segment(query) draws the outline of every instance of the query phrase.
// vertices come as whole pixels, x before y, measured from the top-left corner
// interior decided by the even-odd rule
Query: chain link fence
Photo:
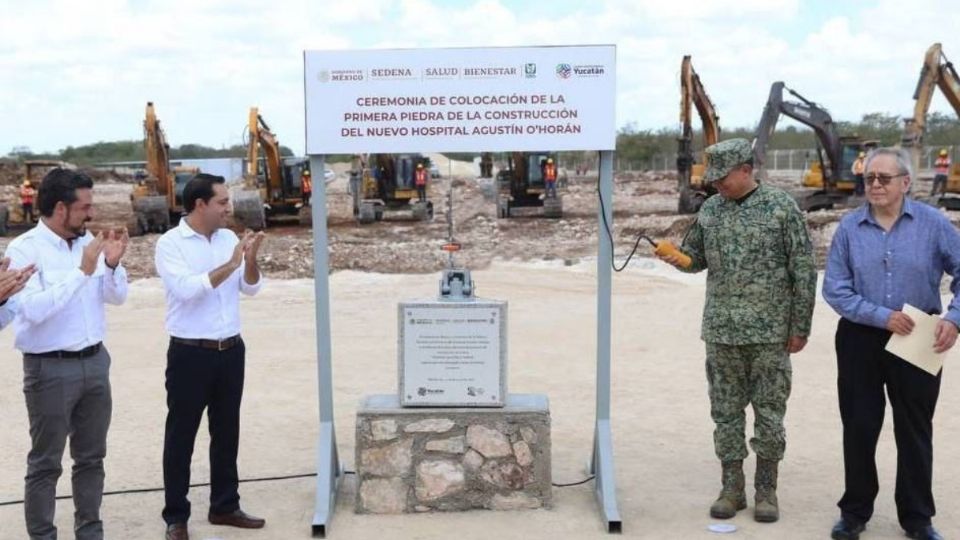
[[[816,148],[808,149],[786,149],[768,150],[766,170],[782,172],[804,171],[808,169],[811,163],[818,159]],[[676,170],[676,154],[658,154],[645,161],[631,161],[618,158],[616,162],[617,171],[669,171]],[[933,169],[933,163],[941,149],[947,149],[952,161],[956,162],[960,157],[960,145],[926,147],[920,161],[921,172]]]

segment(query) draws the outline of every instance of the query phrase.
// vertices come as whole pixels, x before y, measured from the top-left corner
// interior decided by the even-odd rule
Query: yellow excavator
[[[678,140],[677,168],[678,172],[679,204],[678,209],[681,214],[697,213],[705,199],[717,192],[714,187],[703,183],[705,167],[702,161],[696,162],[694,157],[693,144],[692,111],[694,106],[701,120],[705,148],[719,141],[719,119],[714,106],[707,94],[699,77],[692,67],[691,56],[685,55],[681,64],[681,104],[680,111],[681,135]]]
[[[177,223],[183,212],[182,201],[182,194],[185,184],[200,170],[195,167],[171,167],[169,154],[170,150],[152,102],[147,102],[144,124],[144,140],[146,155],[146,177],[137,184],[131,196],[136,222],[135,234],[144,234],[150,232],[162,233]]]
[[[935,90],[938,88],[960,117],[960,77],[953,65],[945,56],[940,43],[934,43],[926,52],[914,96],[915,103],[912,117],[905,119],[904,131],[901,140],[901,146],[911,152],[914,171],[918,171],[921,155],[923,151],[923,138],[926,127],[926,118]],[[960,193],[960,162],[954,162],[949,172],[946,189],[948,193]],[[960,197],[943,196],[938,202],[942,206],[954,210],[960,210]]]
[[[429,221],[433,219],[434,213],[433,201],[428,200],[419,201],[415,180],[416,169],[419,164],[429,170],[431,160],[420,154],[371,154],[362,158],[357,156],[350,181],[350,191],[353,201],[353,214],[359,224],[368,224],[384,219],[385,214],[409,214],[415,221]]]
[[[284,159],[278,139],[256,107],[251,107],[248,114],[247,135],[247,152],[244,190],[234,193],[234,217],[245,226],[255,230],[262,230],[269,222],[280,222],[295,216],[300,224],[312,225],[310,206],[303,204],[304,196],[301,183],[303,172],[309,169],[309,161],[304,158]]]
[[[801,200],[800,205],[806,212],[832,208],[836,205],[843,206],[855,201],[848,201],[855,191],[855,181],[852,171],[852,166],[859,153],[878,146],[878,141],[863,139],[856,135],[840,136],[830,114],[824,107],[806,98],[788,87],[781,80],[773,83],[759,124],[754,142],[754,165],[761,176],[765,174],[767,147],[781,115],[791,118],[811,128],[816,136],[817,144],[817,159],[803,177],[803,186],[817,189]],[[798,101],[784,99],[784,91],[795,97]]]
[[[513,211],[518,208],[542,208],[541,215],[546,218],[556,219],[563,217],[562,195],[555,190],[548,192],[544,175],[544,169],[549,160],[558,163],[557,153],[545,151],[539,152],[512,152],[506,155],[506,168],[499,170],[496,176],[498,191],[497,210],[499,218],[509,218],[514,216]],[[556,187],[563,187],[567,184],[566,172],[557,171]]]

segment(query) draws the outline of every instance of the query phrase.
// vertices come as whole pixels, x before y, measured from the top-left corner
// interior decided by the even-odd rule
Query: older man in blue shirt
[[[960,234],[939,210],[907,198],[913,176],[908,154],[898,149],[877,149],[867,157],[865,183],[868,203],[843,217],[830,248],[822,296],[842,316],[836,335],[839,404],[843,427],[845,492],[838,504],[842,513],[830,536],[835,539],[857,539],[872,515],[875,497],[879,491],[875,458],[876,445],[883,423],[886,389],[893,411],[898,460],[895,496],[900,524],[910,538],[930,540],[942,539],[930,522],[936,510],[932,493],[932,422],[940,387],[941,375],[933,376],[884,350],[891,334],[909,335],[915,322],[901,310],[906,303],[930,314],[941,314],[940,283],[945,272],[954,277],[950,288],[954,296],[937,327],[933,347],[938,352],[946,351],[956,343],[960,321]]]

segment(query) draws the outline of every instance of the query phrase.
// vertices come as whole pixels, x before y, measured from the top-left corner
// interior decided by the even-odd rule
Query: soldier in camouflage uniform
[[[662,258],[685,272],[707,271],[707,286],[701,336],[706,344],[706,368],[712,417],[715,423],[714,448],[722,464],[722,492],[709,511],[714,518],[730,518],[746,506],[745,482],[742,464],[748,453],[745,441],[745,408],[752,404],[755,415],[754,436],[749,442],[757,456],[755,520],[770,523],[780,518],[776,494],[778,464],[785,451],[784,413],[791,388],[791,354],[801,351],[810,332],[816,285],[816,270],[804,217],[792,197],[778,188],[758,184],[753,177],[751,144],[745,139],[730,139],[706,148],[707,168],[704,179],[718,188],[718,194],[706,200],[680,249],[693,260],[685,269],[677,257],[667,256]]]

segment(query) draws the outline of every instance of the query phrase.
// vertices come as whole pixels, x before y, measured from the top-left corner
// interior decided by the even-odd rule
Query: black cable
[[[316,477],[318,473],[304,473],[298,474],[254,478],[238,480],[240,484],[276,481]],[[151,493],[164,491],[164,487],[155,487],[153,488],[134,488],[122,490],[107,491],[103,492],[103,496]],[[596,477],[592,475],[585,479],[577,482],[563,484],[553,483],[552,487],[563,488],[581,485],[589,482]],[[0,507],[19,505],[23,504],[25,500],[0,501]],[[211,485],[209,482],[190,484],[189,488],[206,487]],[[56,500],[67,500],[72,499],[72,494],[70,495],[63,495],[55,497]],[[355,475],[357,472],[350,470],[344,470],[342,475]]]
[[[252,483],[316,477],[318,473],[304,473],[299,474],[243,479],[239,480],[239,483]],[[153,488],[134,488],[122,490],[107,491],[103,493],[103,496],[149,493],[165,491],[163,487],[155,487]],[[0,507],[24,504],[24,500],[0,501]],[[210,482],[190,484],[190,488],[211,486]],[[65,500],[72,499],[72,495],[62,495],[55,498],[57,500]],[[356,474],[355,471],[345,470],[342,474],[347,475]]]
[[[554,487],[560,488],[571,487],[585,484],[595,479],[595,475],[590,475],[590,476],[582,480],[570,483],[561,484],[555,483],[551,484]]]
[[[604,203],[598,184],[597,191],[600,206],[602,221],[605,229],[607,233],[610,244],[610,263],[613,270],[619,273],[626,269],[627,266],[635,254],[640,244],[645,238],[644,234],[639,234],[633,247],[623,264],[618,268],[616,264],[614,252],[615,248],[612,231],[607,220]]]
[[[253,483],[317,477],[317,473],[304,473],[299,474],[243,479],[239,480],[239,484],[248,483]],[[157,487],[153,488],[136,488],[121,490],[107,491],[103,492],[103,496],[121,495],[160,492],[164,491],[164,487]],[[596,477],[592,475],[583,480],[571,483],[562,484],[558,483],[552,483],[553,487],[561,488],[578,486],[589,482]],[[23,504],[25,500],[0,501],[0,507],[19,505]],[[189,488],[206,487],[210,486],[209,482],[190,484]],[[57,500],[67,500],[72,499],[72,495],[62,495],[55,498]],[[344,470],[343,475],[355,475],[357,472],[350,470]]]

